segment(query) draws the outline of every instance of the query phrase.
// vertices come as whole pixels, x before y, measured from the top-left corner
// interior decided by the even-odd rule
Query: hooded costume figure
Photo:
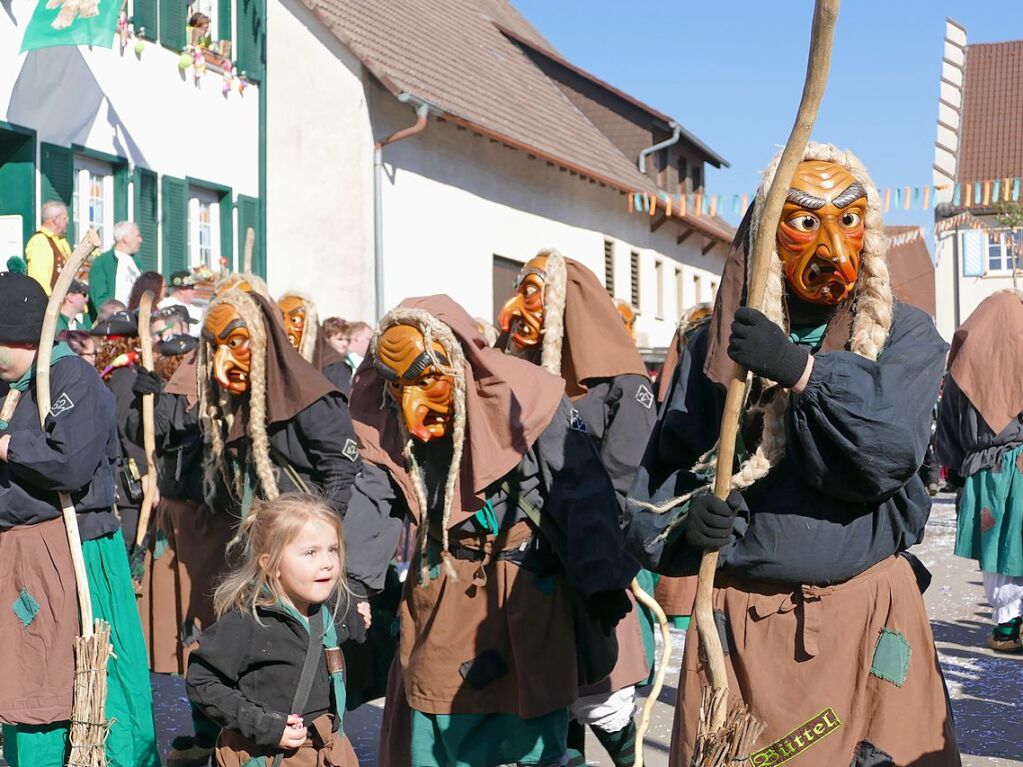
[[[564,381],[487,346],[471,318],[446,295],[408,300],[381,319],[367,358],[357,374],[352,407],[364,459],[386,470],[392,495],[381,507],[388,518],[369,525],[355,516],[366,507],[353,501],[345,522],[349,573],[366,584],[378,581],[395,547],[401,518],[416,523],[415,551],[400,608],[400,646],[382,731],[380,765],[432,765],[563,764],[569,705],[576,699],[579,681],[576,633],[582,629],[574,603],[600,622],[607,636],[629,606],[622,590],[635,574],[636,564],[622,554],[623,543],[613,491],[595,450],[564,394]],[[367,532],[388,529],[375,548]]]
[[[215,511],[222,511],[226,503],[239,505],[244,517],[254,493],[269,500],[286,490],[308,492],[317,487],[343,517],[360,464],[353,427],[344,396],[291,345],[280,322],[278,308],[260,294],[230,287],[209,303],[204,321],[198,361],[200,418],[210,454],[206,464],[206,497]]]
[[[940,460],[963,479],[963,490],[958,500],[956,555],[978,560],[996,625],[987,646],[1006,653],[1023,650],[1020,628],[1023,605],[1023,347],[1023,297],[1011,291],[992,294],[981,303],[954,335],[939,409],[936,447]]]
[[[115,479],[120,451],[114,399],[92,365],[74,354],[65,343],[53,348],[50,370],[51,408],[41,429],[36,400],[35,359],[18,379],[8,374],[0,383],[0,604],[0,640],[5,652],[4,672],[0,681],[0,715],[5,759],[13,765],[64,767],[74,684],[74,640],[80,631],[75,578],[58,493],[68,493],[75,507],[94,616],[110,623],[112,651],[107,673],[106,717],[112,721],[105,747],[110,765],[160,766],[153,723],[152,697],[141,630],[123,537],[115,510]],[[0,347],[37,345],[48,299],[39,284],[24,274],[0,273]],[[11,349],[5,348],[0,368],[11,373]]]
[[[767,282],[764,314],[744,307],[746,262],[759,222],[757,217],[779,159],[768,167],[755,204],[742,223],[726,266],[711,322],[683,350],[669,394],[630,494],[629,548],[655,571],[671,575],[696,574],[703,548],[721,550],[714,596],[730,686],[767,726],[750,755],[751,764],[776,764],[809,751],[809,763],[861,767],[880,764],[960,765],[960,759],[927,616],[910,559],[898,555],[922,539],[931,501],[917,473],[929,438],[930,416],[946,348],[925,313],[892,300],[878,194],[862,164],[850,153],[811,142],[789,186]],[[741,426],[733,491],[726,504],[709,494],[725,393],[735,359],[755,374]],[[687,636],[670,764],[688,767],[695,738],[706,668],[694,625]]]
[[[277,301],[288,338],[303,358],[317,369],[347,397],[351,394],[352,369],[336,349],[329,343],[320,326],[316,305],[310,297],[296,292],[291,292],[284,295]]]
[[[655,399],[646,368],[638,352],[631,324],[590,270],[555,250],[545,250],[522,267],[514,295],[503,306],[498,321],[504,333],[498,345],[509,353],[528,360],[565,380],[566,390],[612,481],[621,508],[656,418]],[[591,726],[617,765],[631,765],[635,756],[634,734],[635,686],[649,677],[653,663],[652,617],[637,608],[618,627],[619,663],[609,679],[582,691],[583,698],[572,708],[577,721]],[[653,579],[646,573],[640,583],[648,592],[653,590]],[[582,752],[581,732],[573,732],[573,748]]]

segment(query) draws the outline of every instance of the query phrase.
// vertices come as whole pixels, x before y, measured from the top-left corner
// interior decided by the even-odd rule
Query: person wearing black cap
[[[74,679],[73,638],[80,633],[75,588],[58,493],[69,493],[76,509],[94,615],[110,623],[114,655],[109,662],[106,714],[112,721],[106,748],[111,765],[159,766],[152,714],[152,699],[139,618],[114,503],[114,473],[118,452],[113,399],[89,364],[61,343],[53,349],[50,372],[51,408],[41,429],[34,385],[36,354],[48,297],[37,282],[23,274],[0,273],[0,494],[0,603],[12,606],[0,611],[0,643],[6,654],[0,682],[0,706],[5,758],[13,764],[53,767],[64,765]]]
[[[76,279],[72,281],[71,285],[61,305],[56,331],[58,335],[64,330],[81,330],[86,331],[90,329],[90,324],[88,302],[89,287],[87,283]]]
[[[168,284],[169,295],[159,303],[158,308],[163,309],[175,306],[183,307],[191,318],[192,323],[198,324],[202,319],[202,308],[195,305],[196,289],[196,283],[194,275],[188,270],[175,272],[171,275]],[[185,332],[198,337],[198,329],[187,328]]]

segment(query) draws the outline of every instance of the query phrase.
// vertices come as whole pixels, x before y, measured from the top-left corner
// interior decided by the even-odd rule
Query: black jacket
[[[90,540],[113,533],[120,526],[112,510],[114,503],[114,474],[119,454],[114,399],[93,367],[79,357],[66,357],[50,366],[51,410],[45,421],[45,430],[40,429],[34,385],[23,393],[7,430],[11,435],[7,462],[0,462],[0,530],[21,525],[29,525],[61,517],[58,492],[68,492],[77,512],[82,540]],[[0,382],[0,400],[8,394],[8,385]]]
[[[982,470],[1000,467],[1005,454],[1023,443],[1023,413],[1018,414],[998,435],[994,433],[951,376],[947,374],[939,407],[935,446],[939,460],[962,478],[971,476]]]
[[[161,496],[170,499],[203,502],[203,468],[202,463],[203,443],[199,425],[197,405],[189,407],[186,396],[164,392],[159,395],[154,408],[154,428],[156,439],[159,470],[159,487]]]
[[[765,477],[743,492],[746,504],[737,517],[731,540],[720,552],[721,566],[749,577],[810,584],[827,584],[846,580],[878,562],[921,541],[930,508],[930,498],[918,474],[930,437],[930,421],[947,347],[928,316],[919,310],[896,302],[889,339],[876,362],[845,351],[816,353],[813,370],[803,394],[791,396],[785,416],[786,454]],[[705,377],[703,370],[708,335],[704,328],[685,346],[667,399],[630,492],[630,500],[661,502],[706,484],[689,470],[717,441],[725,391]],[[679,525],[666,542],[659,536],[674,515],[657,514],[630,502],[629,548],[650,570],[671,576],[697,573],[701,553],[686,542]]]
[[[309,644],[309,631],[300,620],[282,607],[257,608],[258,621],[250,612],[231,611],[199,635],[199,648],[191,653],[186,678],[186,688],[189,699],[208,717],[226,729],[232,730],[261,746],[275,746],[280,742],[289,714],[300,713],[307,725],[322,714],[336,711],[333,690],[325,660],[322,656],[304,711],[295,713],[291,709]],[[352,620],[362,620],[351,610],[349,620],[341,613],[336,624],[339,644],[345,641],[353,634],[348,630]]]

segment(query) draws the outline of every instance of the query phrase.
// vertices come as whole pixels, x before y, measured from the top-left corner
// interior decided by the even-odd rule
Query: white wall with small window
[[[220,196],[214,191],[190,185],[188,205],[188,263],[190,268],[204,266],[214,271],[220,270]]]
[[[73,199],[74,231],[82,234],[90,228],[95,229],[100,236],[101,248],[105,250],[113,245],[112,231],[114,223],[114,171],[110,164],[85,156],[77,154],[74,156]]]

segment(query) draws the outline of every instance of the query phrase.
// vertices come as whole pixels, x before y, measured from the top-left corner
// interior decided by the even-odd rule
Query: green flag
[[[59,0],[38,0],[38,5],[26,29],[21,48],[23,52],[54,46],[72,46],[85,45],[111,48],[113,44],[118,17],[122,2],[118,0],[73,0],[67,0],[53,8],[47,8],[48,3],[55,3]],[[54,28],[55,22],[64,28]]]

